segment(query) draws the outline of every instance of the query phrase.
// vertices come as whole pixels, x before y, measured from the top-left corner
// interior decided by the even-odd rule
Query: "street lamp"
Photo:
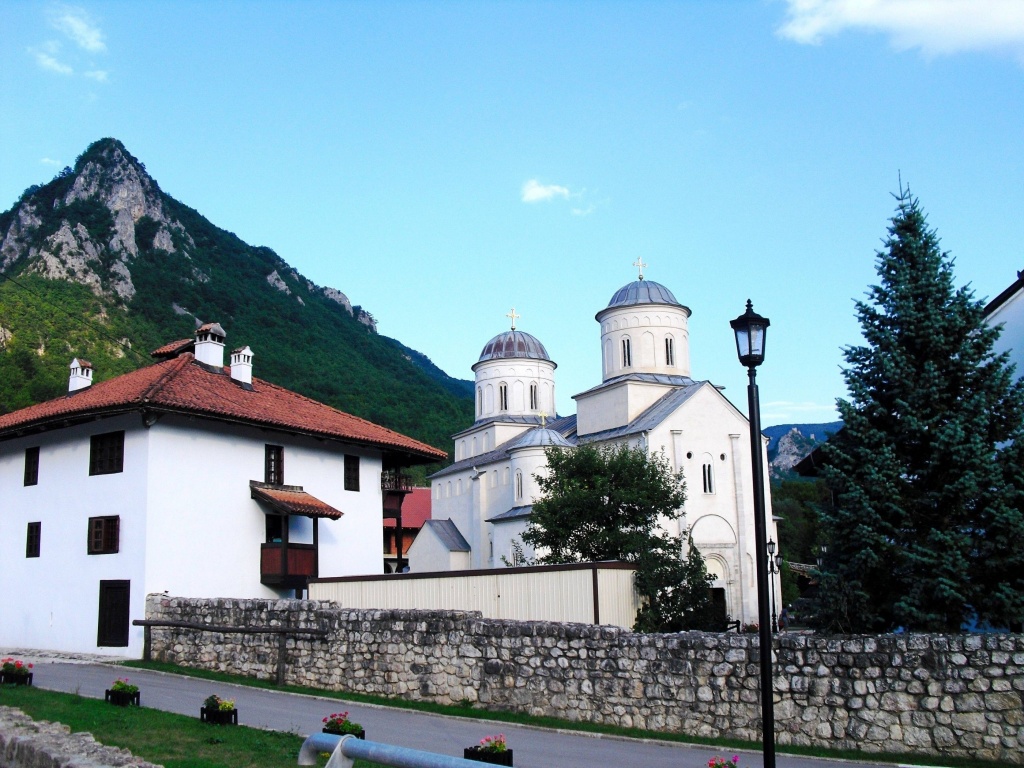
[[[761,703],[762,715],[763,768],[775,768],[775,749],[773,683],[771,657],[771,629],[769,625],[768,580],[767,563],[764,555],[767,546],[766,513],[759,403],[755,368],[763,362],[766,331],[770,320],[755,313],[748,298],[745,314],[730,322],[735,334],[739,362],[748,369],[748,401],[753,477],[753,493],[755,520],[755,540],[758,599]]]
[[[772,632],[776,634],[779,630],[776,608],[775,593],[775,575],[781,574],[781,566],[783,558],[781,554],[775,555],[776,543],[770,539],[767,545],[768,557],[767,561],[768,571],[771,577],[771,594],[772,616]]]

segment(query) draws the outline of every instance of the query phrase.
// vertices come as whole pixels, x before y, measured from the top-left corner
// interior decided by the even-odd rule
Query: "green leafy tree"
[[[976,620],[998,626],[1019,626],[1024,614],[1024,454],[1024,384],[1017,382],[1005,356],[992,352],[999,331],[986,325],[982,305],[967,288],[954,288],[951,258],[943,252],[916,199],[902,187],[883,251],[876,255],[880,281],[856,307],[866,345],[847,348],[844,375],[851,399],[837,401],[845,426],[825,447],[825,477],[834,493],[835,505],[823,508],[822,523],[829,548],[820,583],[820,621],[840,631],[884,631],[900,627],[916,630],[958,631],[965,620]]]
[[[659,523],[680,518],[685,497],[685,484],[681,473],[673,473],[663,455],[648,455],[642,448],[581,446],[571,450],[552,449],[547,452],[549,474],[536,476],[542,498],[533,505],[530,526],[522,537],[538,551],[538,561],[547,564],[619,560],[637,564],[636,588],[646,602],[637,618],[636,630],[651,632],[679,631],[692,628],[709,628],[726,617],[714,617],[709,589],[713,579],[706,572],[704,561],[696,547],[691,546],[685,559],[681,539],[664,532]]]

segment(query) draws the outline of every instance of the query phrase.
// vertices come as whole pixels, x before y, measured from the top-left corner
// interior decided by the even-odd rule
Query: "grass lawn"
[[[129,749],[136,757],[171,768],[294,768],[303,739],[297,735],[236,726],[219,726],[202,723],[199,719],[143,707],[116,707],[104,701],[27,686],[0,686],[0,705],[19,708],[33,719],[64,723],[74,732],[90,732],[101,744]],[[356,761],[357,768],[385,768],[365,761]]]

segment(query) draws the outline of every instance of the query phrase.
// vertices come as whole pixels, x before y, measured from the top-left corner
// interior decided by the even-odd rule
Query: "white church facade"
[[[512,328],[488,341],[475,365],[476,419],[471,427],[455,435],[455,463],[432,476],[432,518],[408,552],[413,572],[499,568],[534,554],[521,540],[539,491],[535,477],[546,472],[546,449],[587,444],[626,445],[664,454],[674,470],[682,470],[688,487],[683,520],[670,522],[672,535],[687,527],[715,579],[714,586],[730,617],[748,623],[757,621],[756,574],[749,424],[745,416],[711,383],[690,378],[688,310],[665,286],[642,277],[620,289],[595,317],[600,326],[603,382],[575,396],[577,415],[548,419],[556,412],[554,363],[539,339],[515,328],[515,312]],[[769,536],[779,541],[769,504],[766,514]]]

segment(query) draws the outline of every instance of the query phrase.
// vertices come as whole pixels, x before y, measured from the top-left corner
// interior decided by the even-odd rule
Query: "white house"
[[[1016,373],[1018,377],[1024,377],[1024,271],[1017,272],[1017,280],[1009,286],[985,307],[986,321],[993,326],[1002,326],[1002,332],[999,339],[994,346],[996,353],[1006,351],[1010,353],[1010,362],[1016,364]]]
[[[301,594],[310,578],[320,575],[380,574],[382,567],[381,535],[384,507],[403,493],[393,478],[399,467],[444,459],[445,452],[251,376],[254,356],[248,346],[232,353],[230,367],[223,367],[224,330],[215,323],[198,328],[195,339],[175,342],[153,353],[157,363],[95,385],[88,361],[72,361],[68,395],[0,417],[0,592],[9,596],[0,623],[0,645],[131,655],[140,654],[143,634],[130,620],[143,617],[146,593],[199,597],[274,597]]]
[[[757,621],[755,542],[748,420],[711,382],[691,379],[688,324],[690,313],[665,286],[641,277],[620,289],[596,316],[600,329],[603,381],[598,385],[576,396],[577,415],[547,420],[555,411],[554,363],[538,339],[514,327],[489,340],[473,368],[476,379],[476,422],[455,436],[455,463],[431,477],[433,521],[449,521],[469,548],[468,556],[456,554],[462,545],[451,535],[416,542],[409,551],[410,567],[414,572],[443,569],[442,545],[451,545],[450,568],[493,568],[531,557],[534,553],[521,542],[538,489],[535,477],[546,472],[546,449],[589,443],[604,445],[625,444],[664,454],[674,470],[682,469],[688,485],[684,521],[668,523],[672,535],[687,527],[715,579],[715,595],[731,617],[748,623]],[[769,502],[767,514],[768,535],[779,541]]]

